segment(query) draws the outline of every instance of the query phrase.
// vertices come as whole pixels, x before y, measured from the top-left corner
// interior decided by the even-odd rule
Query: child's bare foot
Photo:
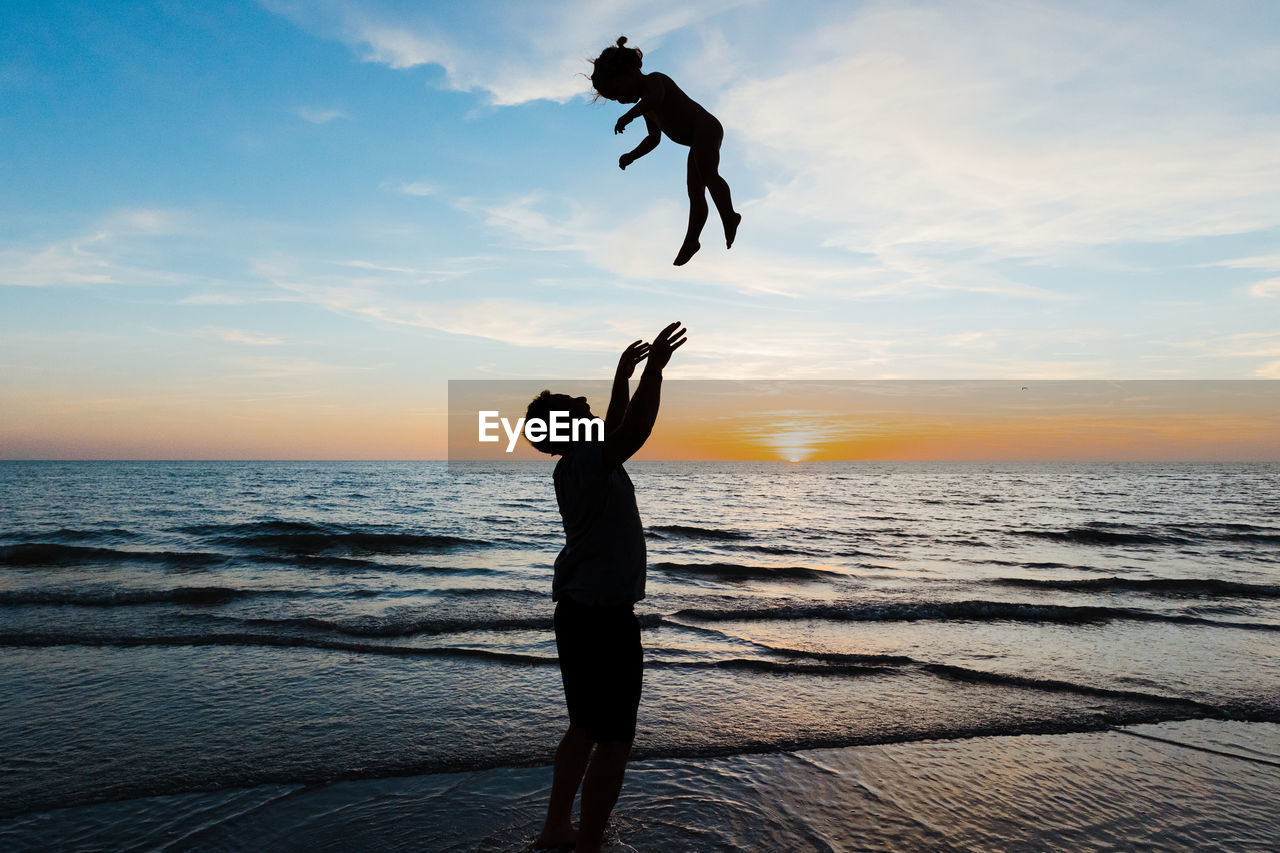
[[[687,239],[682,245],[675,260],[672,265],[681,266],[688,262],[691,258],[700,248],[700,244],[697,240]]]
[[[735,240],[738,227],[741,221],[741,214],[735,212],[730,220],[725,222],[724,226],[727,248],[731,248]]]

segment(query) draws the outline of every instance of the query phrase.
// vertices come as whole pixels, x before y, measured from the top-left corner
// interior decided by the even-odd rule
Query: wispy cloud
[[[1280,226],[1280,119],[1230,112],[1231,91],[1210,60],[1198,69],[1194,61],[1205,40],[1161,26],[1086,16],[1060,6],[960,3],[930,8],[878,5],[822,29],[793,70],[730,85],[717,108],[731,136],[774,175],[765,205],[773,218],[803,218],[827,244],[879,255],[945,248],[971,250],[981,258],[1058,260],[1082,246],[1248,232]],[[1193,80],[1177,101],[1152,85],[1153,78],[1176,69]]]
[[[237,329],[211,328],[206,330],[223,341],[256,346],[273,346],[283,344],[285,339],[276,336],[264,335]]]
[[[739,241],[726,255],[714,211],[702,236],[703,251],[688,267],[676,268],[670,263],[680,242],[687,211],[675,203],[659,202],[634,213],[619,215],[616,206],[553,196],[537,191],[490,204],[461,199],[458,208],[479,217],[486,225],[507,234],[511,248],[574,252],[596,268],[627,280],[713,287],[744,294],[765,294],[796,299],[822,297],[843,300],[877,299],[936,291],[979,292],[1033,300],[1062,300],[1064,295],[1020,282],[971,260],[937,258],[888,245],[878,253],[851,254],[846,251],[807,244],[790,247],[775,240],[772,246],[756,247],[748,240]],[[746,207],[746,226],[769,229],[772,217],[759,206]]]
[[[343,110],[334,108],[321,108],[305,106],[301,106],[295,109],[295,114],[306,121],[314,124],[321,125],[340,119],[351,119],[350,115]]]
[[[140,262],[149,253],[146,249],[147,240],[172,234],[188,220],[181,211],[137,208],[120,210],[106,215],[88,229],[75,236],[32,246],[0,250],[0,286],[45,287],[89,285],[171,283],[174,276],[166,270]]]
[[[1239,269],[1249,269],[1280,270],[1280,254],[1230,258],[1214,263],[1213,265]]]
[[[396,191],[406,195],[417,196],[430,196],[434,195],[438,192],[438,188],[433,184],[421,181],[403,183],[396,186]]]
[[[1273,360],[1280,355],[1280,329],[1274,328],[1225,334],[1211,334],[1200,337],[1174,342],[1170,347],[1192,351],[1198,355],[1198,361],[1210,363],[1209,371],[1228,369],[1231,375],[1249,375],[1264,378],[1280,378],[1280,361]],[[1260,363],[1259,358],[1268,360]]]
[[[588,87],[581,74],[588,67],[584,60],[609,45],[618,32],[626,32],[634,41],[655,48],[667,34],[683,29],[751,0],[713,0],[692,4],[676,0],[630,0],[592,4],[577,2],[530,3],[514,0],[445,6],[422,4],[405,7],[384,1],[357,3],[346,0],[262,0],[265,6],[306,28],[354,46],[364,60],[402,69],[435,64],[443,69],[450,88],[484,93],[492,105],[514,105],[542,99],[563,102],[584,93]]]
[[[1280,278],[1273,278],[1253,283],[1250,287],[1248,291],[1251,296],[1262,298],[1275,298],[1280,297]]]

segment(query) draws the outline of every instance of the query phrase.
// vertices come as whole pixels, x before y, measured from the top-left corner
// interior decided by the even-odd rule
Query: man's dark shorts
[[[585,730],[593,742],[629,740],[634,737],[643,676],[643,653],[640,636],[640,626],[631,606],[590,606],[579,603],[565,596],[557,603],[554,620],[557,646],[563,684],[571,723]]]

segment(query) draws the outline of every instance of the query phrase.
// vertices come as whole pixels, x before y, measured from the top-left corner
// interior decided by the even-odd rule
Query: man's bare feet
[[[695,253],[699,251],[701,245],[695,240],[686,240],[682,245],[676,258],[672,265],[681,266],[688,262]]]
[[[572,850],[577,842],[578,832],[571,824],[563,827],[558,827],[553,830],[551,828],[545,827],[534,842],[533,849],[538,851],[549,850]]]
[[[741,221],[741,214],[735,212],[730,220],[725,222],[724,226],[727,248],[731,248],[735,240],[738,227]]]

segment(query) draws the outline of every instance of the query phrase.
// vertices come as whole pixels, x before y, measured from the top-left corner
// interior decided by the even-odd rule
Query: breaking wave
[[[1229,622],[1176,613],[1162,613],[1133,608],[1097,606],[1084,606],[970,600],[964,601],[860,604],[783,604],[760,607],[724,608],[687,608],[672,614],[677,617],[710,621],[749,621],[813,619],[850,622],[955,621],[1006,621],[1067,624],[1102,623],[1119,620],[1212,625],[1223,627],[1280,631],[1280,625],[1245,622]]]
[[[996,578],[992,583],[1006,586],[1073,591],[1128,591],[1185,596],[1218,596],[1242,598],[1280,598],[1280,585],[1255,584],[1208,578],[1176,578],[1142,579],[1114,577],[1058,580],[1052,579],[1012,578]]]
[[[691,563],[659,562],[651,565],[650,569],[676,574],[709,576],[721,579],[738,580],[769,579],[811,580],[840,577],[841,573],[825,569],[795,566],[748,565],[732,563]]]

